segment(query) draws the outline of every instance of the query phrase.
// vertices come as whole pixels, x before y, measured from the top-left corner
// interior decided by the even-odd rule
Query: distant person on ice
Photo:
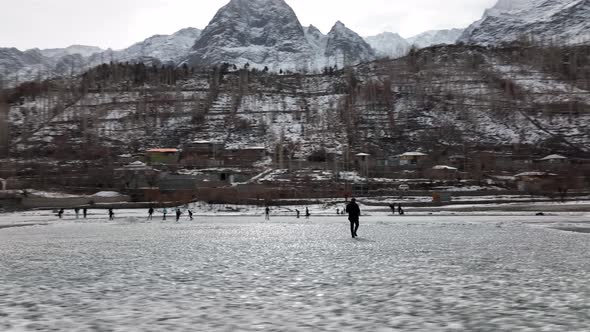
[[[404,215],[405,212],[404,211],[400,202],[398,205],[398,211],[399,215]]]
[[[193,214],[192,210],[188,209],[187,211],[188,213],[189,218],[192,222],[193,218]]]
[[[267,206],[265,209],[265,218],[266,220],[270,220],[270,208]]]
[[[114,220],[114,217],[115,215],[112,208],[109,208],[108,212],[109,216],[109,220]]]
[[[179,222],[180,218],[182,214],[181,210],[178,207],[176,210],[176,222]]]
[[[83,218],[86,219],[87,217],[87,208],[84,208],[83,211]]]
[[[348,218],[350,222],[351,232],[352,238],[355,238],[359,235],[357,235],[357,231],[359,227],[359,219],[361,212],[355,198],[354,197],[346,207],[346,212],[347,212],[349,216]]]
[[[395,203],[391,203],[389,206],[392,212],[392,214],[396,215],[395,214],[396,210],[395,209]]]
[[[64,213],[64,209],[63,208],[59,210],[57,216],[58,214],[59,219],[62,219]]]
[[[167,212],[168,212],[166,208],[164,208],[162,212],[163,212],[163,219],[161,220],[165,221],[166,219]]]
[[[309,219],[310,217],[310,213],[308,208],[306,206],[306,210],[305,213],[306,219]]]
[[[298,220],[300,217],[300,212],[297,208],[295,211],[296,211],[296,216]]]
[[[76,219],[80,218],[79,217],[79,213],[80,209],[79,208],[75,208],[74,211],[75,211]]]
[[[153,215],[154,211],[153,207],[150,207],[148,211],[148,216],[147,220],[151,220],[153,219]]]

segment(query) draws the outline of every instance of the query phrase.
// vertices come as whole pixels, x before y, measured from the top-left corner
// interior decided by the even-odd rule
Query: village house
[[[450,166],[452,166],[456,168],[461,171],[464,171],[466,166],[467,160],[467,158],[463,155],[452,155],[447,158]]]
[[[522,192],[535,192],[552,191],[557,184],[556,182],[558,179],[556,174],[545,172],[524,172],[514,176],[517,184],[518,190]]]
[[[135,189],[147,187],[154,187],[157,183],[160,171],[153,168],[140,161],[136,161],[119,168],[115,169],[115,176],[123,185],[126,189]]]
[[[368,177],[369,173],[369,166],[370,168],[369,160],[370,154],[364,153],[359,153],[355,155],[355,165],[357,169],[358,169],[361,176]]]
[[[530,155],[519,155],[495,152],[493,151],[487,151],[483,152],[479,152],[473,155],[468,162],[468,166],[467,167],[469,171],[477,173],[485,173],[490,174],[505,171],[511,172],[515,171],[530,170],[532,169],[533,159]]]
[[[134,159],[133,155],[129,154],[122,154],[117,156],[117,162],[122,164],[126,164],[130,163],[134,161]]]
[[[266,148],[261,146],[254,146],[252,147],[237,148],[231,149],[226,149],[223,158],[225,166],[238,167],[249,167],[253,164],[260,161],[264,160],[268,156],[268,152]]]
[[[146,151],[146,155],[148,163],[153,164],[163,164],[170,165],[177,164],[179,160],[180,152],[177,148],[157,148],[155,149],[150,149]]]
[[[428,154],[423,153],[419,152],[407,152],[398,156],[399,160],[399,166],[416,165],[420,165],[425,162],[428,158]]]
[[[561,155],[555,154],[553,154],[537,160],[535,161],[539,163],[556,164],[569,164],[570,162],[569,158],[566,157]]]
[[[459,176],[459,172],[458,168],[453,167],[445,165],[436,165],[430,169],[425,172],[426,176],[432,179],[443,180],[455,180]]]
[[[219,142],[211,141],[201,140],[199,141],[194,141],[184,146],[181,157],[183,166],[198,167],[216,167],[223,166],[224,144]]]

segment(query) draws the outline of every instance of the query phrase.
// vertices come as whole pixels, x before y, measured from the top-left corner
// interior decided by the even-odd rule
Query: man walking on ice
[[[361,213],[358,205],[355,198],[352,198],[350,203],[346,206],[346,211],[349,215],[348,220],[349,218],[350,223],[352,238],[356,238],[358,235],[357,236],[357,231],[359,227],[359,218]]]

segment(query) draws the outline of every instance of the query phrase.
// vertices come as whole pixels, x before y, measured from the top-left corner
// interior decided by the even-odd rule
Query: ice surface
[[[0,215],[2,220],[10,219],[33,222],[51,221],[51,225],[0,229],[0,331],[59,331],[184,331],[188,330],[211,331],[587,331],[590,327],[590,287],[588,283],[590,238],[585,234],[555,230],[546,227],[552,223],[580,225],[588,217],[398,217],[386,216],[362,217],[358,240],[350,239],[346,217],[313,217],[309,220],[273,216],[268,223],[261,217],[198,217],[192,222],[184,220],[179,224],[157,220],[146,223],[142,212],[122,211],[115,222],[107,222],[104,211],[92,210],[89,222],[77,222],[72,218],[58,222],[47,212]]]

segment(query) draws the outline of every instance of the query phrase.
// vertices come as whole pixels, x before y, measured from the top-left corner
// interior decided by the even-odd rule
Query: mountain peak
[[[291,63],[293,67],[297,67],[306,62],[311,49],[305,36],[304,30],[292,8],[284,0],[232,0],[218,11],[210,23],[203,31],[201,36],[195,44],[189,61],[194,64],[215,64],[226,62],[242,65],[248,63],[252,66],[267,67],[274,69],[284,68],[287,63]]]
[[[318,28],[311,24],[307,28],[307,32],[310,33],[314,33],[314,34],[319,32],[321,35],[321,31]]]
[[[355,32],[345,26],[341,21],[337,21],[327,36],[327,44],[325,54],[330,60],[331,64],[341,67],[350,65],[354,63],[371,60],[375,57],[375,52],[367,42]]]
[[[334,25],[331,30],[333,31],[336,30],[348,29],[344,23],[339,20],[334,24]]]
[[[283,9],[289,9],[292,11],[291,7],[283,0],[231,0],[227,5],[221,8],[218,12],[218,14],[221,12],[225,12],[230,9],[236,11],[246,13],[251,13],[251,9],[274,11],[278,8]]]

